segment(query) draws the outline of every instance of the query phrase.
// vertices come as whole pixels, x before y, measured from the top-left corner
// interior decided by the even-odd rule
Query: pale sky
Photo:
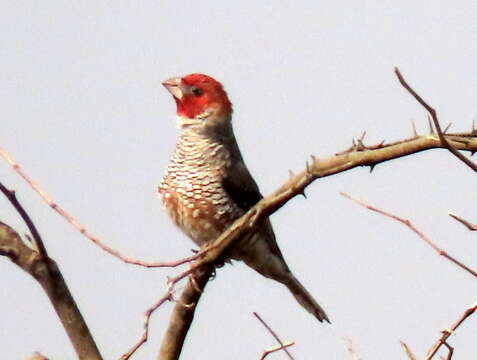
[[[114,247],[139,258],[168,261],[188,256],[193,245],[170,221],[155,192],[175,145],[175,103],[159,82],[173,76],[203,71],[223,82],[234,105],[234,128],[245,159],[265,196],[287,181],[289,169],[301,171],[310,153],[321,158],[345,149],[366,129],[369,144],[412,137],[411,118],[421,133],[428,131],[425,111],[402,89],[392,71],[397,65],[416,90],[436,108],[443,124],[452,122],[454,131],[468,131],[477,112],[477,6],[475,1],[346,1],[282,1],[183,1],[4,1],[0,3],[0,96],[2,119],[0,146],[8,150],[37,182],[95,234]],[[443,248],[472,267],[476,268],[477,237],[447,216],[451,210],[477,223],[475,174],[444,150],[434,150],[378,165],[371,175],[366,167],[316,181],[307,190],[308,199],[296,198],[271,217],[279,244],[292,270],[326,310],[333,324],[321,324],[299,306],[285,288],[238,263],[220,269],[203,296],[183,352],[182,359],[259,359],[263,349],[277,344],[251,313],[257,311],[285,341],[297,341],[290,350],[296,359],[351,359],[342,338],[349,337],[363,359],[405,359],[398,340],[405,340],[420,358],[447,327],[477,298],[477,281],[439,256],[404,226],[358,207],[338,194],[343,191],[407,218]],[[144,269],[124,264],[99,250],[55,213],[4,163],[0,163],[1,182],[15,191],[37,224],[52,258],[57,261],[106,360],[116,359],[140,337],[144,310],[165,293],[166,277],[179,273],[177,269]],[[74,359],[74,352],[44,293],[32,279],[3,257],[0,261],[1,289],[0,359],[25,359],[35,350],[55,359]],[[155,359],[173,304],[166,304],[151,319],[150,339],[133,359]],[[475,359],[476,317],[469,319],[451,340],[457,359]],[[24,234],[26,228],[5,198],[0,201],[0,219]],[[286,359],[281,353],[269,359]]]

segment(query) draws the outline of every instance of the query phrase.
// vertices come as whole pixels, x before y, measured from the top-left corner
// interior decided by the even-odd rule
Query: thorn
[[[473,150],[471,152],[471,156],[473,156],[476,152],[477,151]]]
[[[372,173],[376,165],[377,164],[373,164],[369,166],[370,168],[370,175]]]
[[[307,175],[312,175],[310,168],[310,166],[308,160],[306,162],[306,169]]]
[[[452,125],[452,122],[450,122],[445,128],[443,131],[443,134],[447,134],[446,133]]]
[[[434,129],[431,117],[428,114],[427,116],[428,122],[430,130],[430,133],[432,134],[436,133],[434,131]]]
[[[476,123],[476,119],[474,118],[472,121],[472,133],[476,133],[477,131]]]
[[[359,140],[362,142],[364,139],[366,135],[366,130],[364,130]]]
[[[317,159],[315,155],[311,154],[310,157],[314,164],[317,160]]]
[[[378,148],[384,147],[383,146],[385,142],[385,139],[384,139],[378,144]]]
[[[305,190],[302,191],[298,193],[301,195],[306,199],[308,199],[306,193],[305,195]]]
[[[415,137],[419,137],[418,132],[417,134],[416,126],[414,120],[415,119],[411,119],[412,126],[413,132]]]
[[[355,140],[353,137],[352,142],[352,149],[355,150],[356,150],[357,145]]]
[[[289,177],[292,178],[295,176],[294,172],[292,170],[288,170],[289,174]]]
[[[366,148],[366,147],[361,139],[357,139],[358,150],[365,150]]]

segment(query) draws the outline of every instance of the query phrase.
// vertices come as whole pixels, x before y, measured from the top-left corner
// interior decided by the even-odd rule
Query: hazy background
[[[366,129],[368,144],[410,138],[412,118],[422,134],[428,131],[425,111],[402,89],[392,71],[397,65],[409,81],[437,110],[444,125],[453,121],[453,130],[468,131],[477,112],[477,6],[475,1],[333,1],[40,1],[1,1],[0,6],[0,93],[1,115],[0,142],[44,189],[104,241],[129,255],[152,260],[173,260],[189,255],[193,244],[172,225],[154,192],[176,143],[175,103],[159,82],[172,76],[204,71],[223,82],[234,104],[234,126],[242,152],[263,193],[267,195],[288,179],[288,170],[301,171],[309,154],[325,157],[348,147]],[[338,195],[341,190],[410,219],[435,242],[472,267],[476,267],[477,237],[446,215],[452,210],[476,223],[476,175],[447,152],[435,150],[379,165],[370,176],[368,167],[317,181],[307,189],[308,199],[296,198],[272,217],[279,243],[293,271],[327,310],[333,325],[320,324],[300,307],[283,286],[267,280],[240,264],[223,267],[204,295],[183,352],[182,359],[258,359],[264,349],[276,343],[251,313],[257,310],[284,340],[295,340],[297,344],[290,351],[299,359],[351,359],[341,337],[350,337],[362,359],[405,359],[398,340],[405,340],[420,357],[477,296],[477,281],[439,256],[401,224],[369,212]],[[144,310],[165,293],[166,276],[177,274],[178,269],[144,269],[124,264],[99,250],[49,208],[4,162],[0,162],[0,180],[15,191],[39,227],[51,256],[57,260],[106,360],[120,357],[141,335]],[[3,257],[0,261],[0,359],[26,359],[35,349],[54,359],[74,359],[74,353],[44,293],[32,279]],[[153,315],[149,342],[136,354],[135,359],[155,358],[173,305],[168,303]],[[477,318],[467,321],[451,339],[456,359],[475,359]],[[23,233],[27,229],[3,197],[0,201],[0,219]],[[269,358],[286,359],[282,353]]]

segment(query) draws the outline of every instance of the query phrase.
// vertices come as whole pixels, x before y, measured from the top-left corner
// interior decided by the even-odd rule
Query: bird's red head
[[[173,96],[177,105],[177,115],[181,117],[192,119],[208,111],[213,111],[220,115],[224,115],[230,113],[232,109],[231,104],[221,83],[209,76],[203,74],[196,73],[180,78],[172,78],[163,82],[163,84],[166,88]]]

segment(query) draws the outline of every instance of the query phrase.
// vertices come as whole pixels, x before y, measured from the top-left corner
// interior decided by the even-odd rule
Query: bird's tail
[[[294,296],[300,305],[317,318],[321,322],[326,321],[330,324],[330,321],[327,315],[323,309],[306,289],[290,271],[289,276],[288,276],[279,280],[281,282],[286,286]]]

